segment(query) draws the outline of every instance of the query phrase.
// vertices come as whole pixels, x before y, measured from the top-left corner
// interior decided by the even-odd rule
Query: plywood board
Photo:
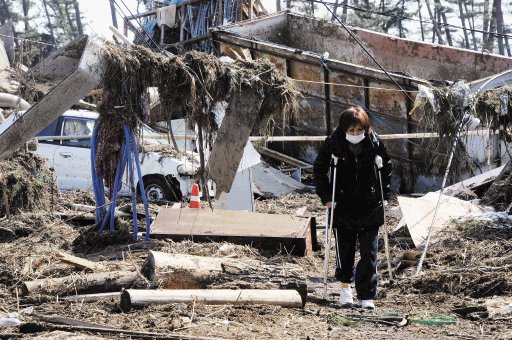
[[[411,237],[416,247],[422,246],[428,237],[428,232],[430,228],[439,196],[439,194],[431,192],[424,196],[419,198],[413,198],[398,196],[398,201]],[[434,242],[439,232],[446,228],[451,219],[463,216],[470,213],[483,212],[483,208],[479,206],[466,201],[461,200],[454,197],[443,195],[441,199],[439,207],[432,231],[431,241]]]
[[[269,249],[280,249],[284,252],[292,252],[299,255],[309,255],[312,251],[312,233],[316,233],[316,230],[312,230],[311,218],[303,218],[289,215],[267,214],[240,211],[200,209],[179,209],[161,208],[156,219],[151,226],[152,235],[158,237],[169,237],[175,239],[192,239],[196,241],[227,241],[240,244],[250,244]]]

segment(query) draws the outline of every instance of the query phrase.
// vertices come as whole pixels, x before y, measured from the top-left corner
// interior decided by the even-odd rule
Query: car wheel
[[[148,201],[179,201],[180,193],[179,189],[172,182],[167,180],[163,177],[152,176],[144,179],[144,183],[145,193]]]

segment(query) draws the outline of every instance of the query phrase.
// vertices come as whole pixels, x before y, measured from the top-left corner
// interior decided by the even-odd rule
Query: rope
[[[113,231],[115,226],[115,212],[118,193],[122,185],[122,178],[125,171],[127,171],[128,175],[132,205],[134,232],[134,240],[138,241],[138,229],[136,189],[135,185],[134,166],[136,170],[146,217],[146,226],[145,241],[148,241],[150,236],[150,219],[146,194],[142,176],[138,154],[138,147],[135,139],[134,132],[126,123],[123,128],[124,134],[124,138],[121,145],[121,157],[116,168],[116,173],[113,185],[113,192],[112,199],[107,209],[105,209],[105,197],[103,181],[96,170],[96,154],[97,148],[99,123],[97,123],[93,131],[91,139],[91,168],[93,180],[93,188],[96,204],[96,223],[102,222],[98,232],[102,233],[108,222],[110,231]]]
[[[370,89],[389,91],[401,92],[402,90],[398,89],[382,88],[378,87],[374,87],[359,85],[353,85],[338,83],[333,83],[317,81],[313,81],[300,79],[293,79],[293,81],[300,82],[310,83],[327,85],[340,86],[357,88]],[[407,91],[412,93],[418,92],[420,91]]]

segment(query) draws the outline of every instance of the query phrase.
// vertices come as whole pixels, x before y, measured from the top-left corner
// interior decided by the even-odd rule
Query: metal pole
[[[336,173],[337,167],[338,157],[332,155],[332,166],[331,171],[332,185],[332,189],[331,208],[326,209],[326,231],[325,246],[324,269],[324,299],[327,299],[327,281],[329,269],[330,244],[331,238],[331,232],[333,224],[335,206],[336,204],[335,199],[336,177]]]
[[[441,199],[449,172],[455,151],[458,140],[459,134],[462,130],[463,127],[466,122],[464,119],[462,119],[456,134],[455,133],[447,166],[443,179],[436,206],[431,224],[429,228],[428,234],[424,249],[422,255],[418,264],[417,270],[415,275],[419,275],[421,271],[422,265],[426,256],[427,251],[431,238],[433,227],[437,214]]]

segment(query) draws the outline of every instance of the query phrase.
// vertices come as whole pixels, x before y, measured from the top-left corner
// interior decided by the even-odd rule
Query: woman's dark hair
[[[367,133],[370,129],[370,120],[368,115],[365,110],[360,107],[350,107],[341,113],[338,126],[344,133],[352,126],[356,124],[360,124],[364,128]]]

